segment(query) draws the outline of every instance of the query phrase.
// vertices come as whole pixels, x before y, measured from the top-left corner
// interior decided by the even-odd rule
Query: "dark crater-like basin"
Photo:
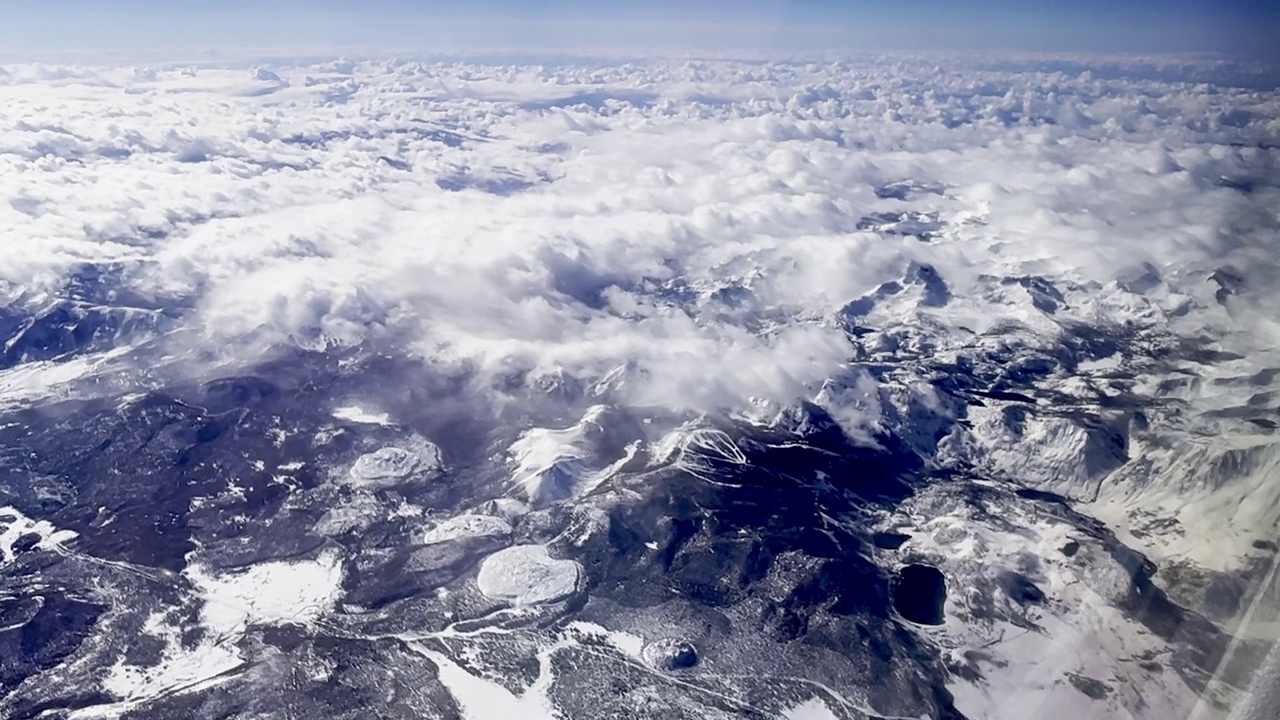
[[[938,569],[928,565],[912,564],[903,567],[892,584],[893,602],[895,608],[901,616],[910,622],[927,625],[939,625],[943,624],[946,595],[945,577]]]
[[[691,668],[698,664],[699,658],[696,648],[689,642],[677,639],[663,639],[645,646],[642,651],[642,656],[649,665],[659,670],[670,671],[682,670]]]

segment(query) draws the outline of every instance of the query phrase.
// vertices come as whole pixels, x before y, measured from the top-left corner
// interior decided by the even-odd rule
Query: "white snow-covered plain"
[[[187,573],[205,600],[201,615],[202,625],[221,638],[243,631],[249,624],[307,624],[322,618],[331,611],[340,596],[343,570],[339,557],[330,553],[308,561],[275,561],[257,564],[239,571],[212,573],[197,565],[190,566]]]
[[[507,488],[527,502],[505,518],[476,514],[446,519],[417,536],[432,547],[467,538],[507,538],[525,512],[580,500],[633,461],[663,461],[711,481],[716,467],[746,463],[744,450],[705,416],[740,418],[765,426],[801,399],[825,409],[856,444],[893,430],[934,469],[976,468],[986,481],[1059,494],[1165,568],[1232,574],[1257,564],[1280,516],[1280,94],[1273,69],[1201,59],[894,55],[823,61],[572,61],[538,64],[370,59],[256,65],[5,66],[0,77],[0,297],[22,326],[86,266],[110,267],[121,289],[176,313],[172,321],[137,312],[144,329],[80,356],[33,360],[1,348],[0,409],[115,392],[132,381],[269,360],[283,348],[338,352],[373,343],[465,381],[501,408],[509,387],[589,397],[589,410],[551,426],[522,428],[493,453],[509,465]],[[918,629],[945,656],[976,670],[947,686],[971,718],[1177,717],[1199,696],[1171,670],[1151,670],[1176,650],[1115,607],[1129,570],[1027,501],[1002,508],[1003,524],[944,494],[921,493],[882,521],[913,538],[896,559],[933,561],[955,587],[942,626]],[[244,662],[236,646],[250,626],[317,625],[337,610],[346,569],[340,556],[261,562],[235,573],[204,570],[197,550],[183,576],[194,590],[205,640],[187,645],[158,610],[141,629],[162,644],[159,663],[142,668],[117,657],[102,686],[119,703],[77,712],[84,717],[117,715],[146,700],[216,681]],[[310,526],[330,539],[383,518],[376,494],[443,473],[441,449],[421,437],[362,449],[331,475],[354,496]],[[961,425],[922,366],[1007,350],[1001,370],[1075,342],[1105,345],[1090,362],[1037,374],[1021,389],[969,407]],[[519,608],[557,603],[584,589],[584,568],[524,543],[487,556],[473,576],[481,595]],[[468,718],[553,715],[544,685],[521,695],[438,650],[420,647]],[[75,534],[0,508],[0,556],[9,564],[20,536],[35,532],[40,548],[62,551]],[[1052,600],[1028,611],[986,593],[1001,571],[1028,574]],[[337,421],[389,431],[393,415],[355,403],[325,409]],[[822,700],[806,700],[784,713],[795,720],[837,716]],[[676,429],[653,437],[631,414],[677,417]],[[636,655],[637,636],[600,631],[622,656]],[[145,346],[159,367],[133,367],[130,353]],[[1222,618],[1229,628],[1246,615],[1245,605]]]

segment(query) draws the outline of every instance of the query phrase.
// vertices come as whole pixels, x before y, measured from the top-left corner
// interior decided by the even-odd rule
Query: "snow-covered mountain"
[[[1249,682],[1274,641],[1280,606],[1274,571],[1280,516],[1280,169],[1280,72],[1206,59],[889,56],[818,62],[668,61],[519,65],[474,61],[345,60],[317,65],[98,67],[6,66],[0,80],[0,592],[0,717],[11,718],[813,718],[1226,718],[1250,706]]]

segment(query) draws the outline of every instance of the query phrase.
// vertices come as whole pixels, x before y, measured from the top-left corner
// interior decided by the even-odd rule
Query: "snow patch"
[[[231,638],[241,633],[251,624],[279,625],[284,624],[310,625],[331,612],[342,593],[343,568],[337,552],[326,552],[315,560],[266,562],[235,572],[214,574],[197,564],[190,566],[183,572],[203,595],[204,603],[201,613],[201,623],[216,636]]]
[[[700,424],[704,421],[690,421],[666,434],[651,447],[649,455],[651,461],[655,463],[671,462],[673,466],[708,482],[719,483],[716,477],[719,473],[717,465],[734,465],[739,466],[747,464],[746,456],[733,439],[723,430]]]
[[[574,621],[566,624],[566,630],[587,637],[606,642],[625,655],[637,660],[642,660],[645,642],[643,637],[629,633],[611,630],[595,623],[583,621]]]
[[[1107,522],[1127,544],[1139,548],[1156,560],[1188,559],[1204,568],[1222,571],[1237,569],[1255,540],[1273,540],[1280,529],[1280,442],[1218,436],[1211,440],[1189,439],[1179,443],[1144,448],[1132,460],[1105,481],[1096,501],[1084,507],[1087,512]]]
[[[59,361],[31,361],[0,370],[0,409],[12,409],[28,405],[36,401],[72,396],[77,383],[103,371],[110,363],[132,351],[133,347],[123,346],[108,351]]]
[[[53,524],[43,520],[36,521],[28,517],[14,507],[0,507],[0,565],[12,562],[16,557],[14,546],[23,536],[33,534],[39,537],[33,548],[46,551],[57,551],[79,535],[75,531],[57,529]]]
[[[784,720],[838,720],[839,716],[824,702],[817,698],[812,698],[783,712]]]
[[[501,684],[471,673],[443,654],[417,645],[416,650],[437,665],[439,679],[460,707],[464,720],[553,720],[561,716],[555,710],[553,704],[546,696],[531,689],[518,697]]]
[[[499,517],[483,515],[464,514],[448,519],[427,532],[424,537],[424,544],[434,544],[463,539],[473,538],[506,536],[511,534],[512,526],[505,520]]]
[[[1072,499],[1087,502],[1094,500],[1106,477],[1126,462],[1126,433],[1120,428],[1097,422],[1090,426],[1068,417],[1032,415],[1024,419],[1016,431],[1010,428],[1000,408],[970,408],[969,414],[974,426],[974,437],[987,445],[981,461],[1000,477],[1040,490],[1056,493]]]
[[[477,585],[482,594],[492,599],[506,601],[518,606],[542,604],[562,600],[577,592],[580,580],[581,568],[576,561],[554,559],[549,556],[545,547],[538,545],[519,545],[496,552],[484,560],[477,577]]]
[[[206,638],[194,647],[185,647],[182,641],[180,627],[160,612],[151,615],[143,628],[144,633],[165,642],[162,656],[156,665],[144,667],[125,663],[123,654],[108,670],[101,688],[122,701],[111,705],[90,708],[71,714],[71,718],[114,717],[143,702],[172,692],[195,687],[234,670],[242,665],[243,661],[234,645]]]
[[[620,422],[615,411],[605,405],[597,405],[588,409],[578,423],[563,429],[534,428],[527,431],[511,445],[508,451],[514,462],[513,483],[534,506],[546,505],[579,497],[589,492],[613,475],[635,456],[639,447],[638,441],[632,441],[618,452],[611,452],[612,447],[620,444]]]
[[[955,675],[948,686],[958,709],[968,717],[1009,720],[1037,717],[1060,719],[1129,717],[1139,720],[1185,717],[1199,698],[1172,667],[1170,657],[1177,649],[1116,606],[1129,593],[1133,582],[1131,569],[1117,561],[1100,541],[1042,511],[1036,501],[1014,497],[975,506],[942,485],[933,486],[902,505],[897,526],[912,535],[910,554],[936,564],[954,584],[943,625],[922,630],[954,664],[975,673],[967,679]],[[1002,581],[1013,573],[1034,585],[1036,595],[1029,595]],[[1000,516],[999,526],[982,519],[984,514]],[[1078,550],[1066,554],[1062,549],[1073,541]]]
[[[356,423],[389,426],[393,424],[389,414],[370,411],[355,405],[337,407],[332,412],[332,416],[338,419]]]

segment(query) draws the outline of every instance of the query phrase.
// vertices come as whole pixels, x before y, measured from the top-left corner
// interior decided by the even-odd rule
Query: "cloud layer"
[[[86,267],[111,276],[114,295],[88,302],[166,311],[146,322],[171,357],[249,362],[282,347],[393,346],[485,387],[516,378],[533,388],[567,375],[631,404],[683,410],[736,409],[809,397],[845,370],[853,351],[842,311],[854,300],[903,313],[903,295],[882,289],[887,280],[925,288],[908,306],[947,326],[980,333],[1004,321],[1037,324],[1046,315],[1031,293],[1006,293],[1003,279],[1036,276],[1108,291],[1084,293],[1062,310],[1082,319],[1195,324],[1186,332],[1276,331],[1247,306],[1264,302],[1274,278],[1280,98],[1257,90],[1260,70],[1192,61],[1043,59],[1003,60],[893,56],[825,64],[707,61],[521,66],[383,61],[249,68],[7,66],[0,75],[1,290],[19,312],[37,316],[83,280]],[[1227,327],[1217,306],[1186,310],[1213,273],[1223,269],[1243,280]],[[1163,301],[1123,284],[1150,271],[1168,288]],[[1238,78],[1238,86],[1173,82],[1170,77]]]

